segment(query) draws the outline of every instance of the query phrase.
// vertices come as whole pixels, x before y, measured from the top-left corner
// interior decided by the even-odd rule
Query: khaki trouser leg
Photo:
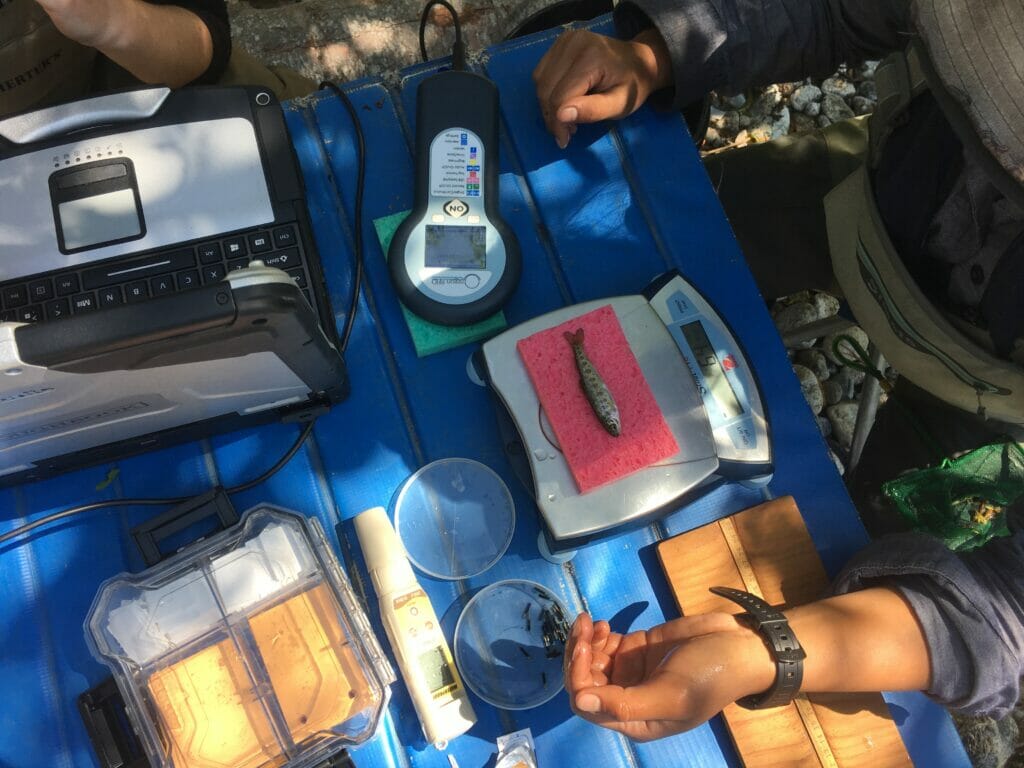
[[[266,87],[272,91],[280,101],[310,94],[317,89],[317,83],[288,68],[264,64],[243,49],[234,46],[227,68],[218,83],[222,85],[252,85]]]
[[[784,137],[771,142],[715,153],[704,158],[704,164],[759,287],[766,298],[775,298],[811,288],[834,290],[823,204],[824,197],[837,183],[862,163],[867,151],[867,121],[860,118],[841,122],[811,134]]]

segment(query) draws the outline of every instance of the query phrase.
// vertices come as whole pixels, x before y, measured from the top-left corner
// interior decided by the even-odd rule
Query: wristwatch
[[[750,593],[727,587],[710,587],[711,592],[739,604],[747,612],[739,616],[749,620],[752,627],[762,635],[777,665],[776,677],[772,686],[765,692],[740,699],[736,703],[748,709],[764,709],[788,704],[799,693],[803,672],[803,660],[806,654],[791,629],[785,616],[762,599]]]

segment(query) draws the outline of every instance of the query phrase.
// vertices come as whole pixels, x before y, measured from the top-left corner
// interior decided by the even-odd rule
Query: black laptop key
[[[199,244],[197,248],[199,256],[200,262],[204,264],[208,264],[221,261],[223,257],[221,245],[217,242]]]
[[[247,258],[233,260],[228,262],[227,266],[227,270],[229,273],[235,271],[246,268],[249,263],[249,259]]]
[[[14,285],[12,286],[5,286],[2,290],[3,305],[5,309],[15,309],[28,303],[28,292],[25,285]]]
[[[228,238],[223,241],[225,256],[229,259],[247,255],[246,239],[244,235]]]
[[[297,245],[297,238],[293,226],[284,226],[274,229],[273,234],[274,247],[279,248],[285,248]]]
[[[248,242],[251,254],[256,254],[265,252],[271,250],[273,246],[269,232],[257,232],[248,236]]]
[[[150,285],[151,291],[153,296],[163,295],[175,292],[175,284],[173,275],[161,275],[150,280]]]
[[[65,318],[71,314],[70,306],[68,300],[64,298],[50,300],[44,306],[46,318],[49,320],[57,320]]]
[[[143,280],[139,280],[124,285],[125,298],[128,303],[133,303],[145,300],[149,297],[149,290],[147,281]]]
[[[41,321],[43,318],[43,310],[41,305],[31,305],[17,310],[18,321],[25,323],[33,323]]]
[[[76,295],[72,299],[72,307],[75,314],[93,311],[97,308],[96,298],[93,293],[85,293]]]
[[[286,270],[291,268],[300,266],[298,250],[296,247],[282,251],[276,251],[261,258],[265,265],[269,267],[273,267]]]
[[[49,279],[45,279],[32,282],[28,284],[29,297],[31,301],[36,302],[46,301],[53,298],[53,287],[52,283]]]
[[[107,307],[122,304],[124,301],[121,288],[118,286],[113,286],[102,289],[98,291],[99,303],[101,307]]]
[[[17,312],[14,310],[9,310],[0,312],[0,322],[17,322]]]
[[[176,275],[177,285],[179,290],[187,290],[199,287],[200,281],[199,272],[196,270],[187,270]]]
[[[82,284],[85,289],[89,290],[166,272],[181,270],[195,266],[195,255],[192,247],[162,253],[158,253],[129,261],[117,262],[101,267],[82,271]]]
[[[204,284],[214,283],[222,280],[225,274],[225,269],[222,264],[206,265],[202,270],[202,279]]]
[[[56,296],[67,296],[79,292],[80,288],[79,277],[75,274],[69,274],[56,277]]]
[[[301,268],[289,269],[288,273],[292,278],[300,289],[304,289],[307,288],[307,281],[304,272]]]

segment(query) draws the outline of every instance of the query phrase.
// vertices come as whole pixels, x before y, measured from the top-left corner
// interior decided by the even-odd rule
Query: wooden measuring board
[[[813,601],[825,595],[829,582],[793,497],[785,497],[758,506],[658,544],[658,556],[681,613],[691,615],[715,611],[738,613],[742,610],[733,602],[708,592],[709,586],[727,586],[757,594],[776,607],[785,608]],[[748,710],[732,704],[722,713],[741,759],[748,768],[896,768],[913,765],[885,703],[879,694],[810,694],[786,706],[765,710]]]

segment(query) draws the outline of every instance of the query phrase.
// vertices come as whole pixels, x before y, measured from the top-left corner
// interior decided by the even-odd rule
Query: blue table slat
[[[512,325],[577,300],[636,293],[665,268],[680,268],[732,322],[764,384],[774,432],[777,472],[767,490],[723,484],[647,528],[623,532],[584,548],[567,567],[541,560],[535,545],[540,523],[532,500],[502,453],[490,395],[466,375],[471,345],[421,359],[416,357],[372,221],[411,208],[416,86],[445,62],[416,65],[395,84],[369,80],[346,85],[366,138],[368,165],[362,222],[355,222],[356,147],[349,114],[330,90],[285,106],[285,115],[305,180],[310,212],[337,329],[345,325],[353,288],[354,233],[362,227],[366,276],[347,357],[352,395],[318,420],[311,439],[276,477],[233,498],[239,511],[260,503],[276,504],[319,519],[368,611],[377,637],[385,638],[350,518],[369,506],[386,506],[407,476],[426,462],[451,456],[474,458],[493,468],[507,482],[516,504],[517,526],[509,551],[490,571],[458,583],[420,576],[450,641],[460,609],[478,589],[503,578],[528,578],[548,586],[573,614],[585,606],[621,631],[640,629],[678,615],[655,555],[655,543],[781,494],[794,494],[830,574],[867,539],[799,391],[783,350],[679,116],[645,109],[619,124],[581,127],[568,150],[559,150],[543,127],[529,73],[555,37],[550,32],[490,49],[474,65],[497,83],[501,93],[501,213],[517,233],[524,258],[523,283],[504,310]],[[74,705],[77,694],[106,675],[83,643],[82,621],[101,581],[123,570],[138,571],[143,563],[128,538],[131,527],[157,513],[151,507],[96,512],[52,526],[21,546],[0,545],[0,630],[5,674],[0,680],[0,766],[88,766],[96,764]],[[0,532],[66,506],[101,498],[182,495],[249,480],[275,462],[300,433],[296,424],[277,423],[117,462],[118,476],[101,490],[109,467],[99,467],[0,493]],[[495,736],[524,726],[533,730],[541,766],[734,766],[739,764],[721,718],[680,736],[640,745],[572,716],[565,691],[531,711],[500,711],[471,696],[480,721],[449,748],[463,768],[493,763]],[[449,768],[446,756],[426,744],[404,685],[398,682],[376,737],[352,752],[359,768]],[[947,714],[917,694],[886,694],[916,764],[941,767],[968,764]],[[611,23],[605,18],[589,28],[608,32]]]

